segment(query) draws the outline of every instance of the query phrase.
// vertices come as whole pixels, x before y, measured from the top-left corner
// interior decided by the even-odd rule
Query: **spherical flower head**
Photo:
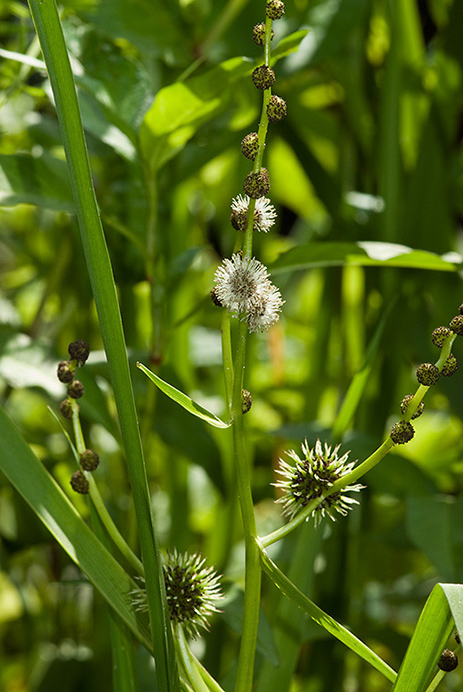
[[[265,38],[265,23],[261,23],[254,26],[252,34],[252,38],[257,45],[261,47],[264,46]],[[274,30],[271,31],[271,36],[270,40],[272,40],[274,36]]]
[[[424,363],[417,367],[416,376],[419,383],[425,386],[430,386],[434,385],[438,382],[440,374],[437,366],[431,363]]]
[[[411,440],[414,436],[414,429],[410,422],[404,421],[400,421],[393,425],[390,431],[390,436],[394,444],[405,444]]]
[[[400,405],[402,415],[405,415],[409,405],[413,398],[414,398],[412,394],[409,394],[404,397]],[[415,412],[411,417],[412,420],[418,418],[422,413],[424,409],[424,404],[422,400],[417,408]]]
[[[250,333],[263,332],[267,331],[272,325],[278,321],[282,305],[284,304],[279,291],[268,279],[265,283],[260,286],[254,301],[247,315],[248,329]]]
[[[456,669],[458,665],[458,658],[456,654],[452,651],[448,649],[444,649],[439,659],[437,664],[440,669],[446,672],[450,672]]]
[[[254,132],[250,132],[244,137],[241,142],[241,151],[244,156],[250,160],[254,160],[257,154],[259,141],[258,138],[258,133]]]
[[[86,361],[89,355],[89,347],[88,343],[82,340],[78,340],[69,344],[68,350],[71,360],[76,360],[78,365],[83,365]]]
[[[287,106],[285,100],[280,97],[276,95],[272,95],[267,106],[267,115],[270,123],[274,123],[278,122],[284,119],[287,113]]]
[[[254,258],[244,257],[239,253],[234,253],[231,259],[225,258],[215,273],[215,293],[222,305],[231,312],[236,313],[247,312],[251,310],[262,290],[266,289],[269,282],[267,278],[268,274],[266,267]]]
[[[276,80],[275,73],[272,68],[266,65],[261,65],[253,70],[252,74],[252,78],[253,82],[257,89],[264,90],[272,87]]]
[[[458,335],[462,336],[463,334],[463,315],[459,314],[452,319],[449,325],[451,330]]]
[[[319,498],[330,489],[335,482],[344,477],[352,471],[355,462],[348,462],[349,451],[342,456],[338,456],[340,445],[333,448],[317,440],[314,448],[310,449],[306,439],[302,446],[303,456],[302,460],[293,450],[285,453],[295,463],[289,463],[280,458],[280,467],[277,472],[281,477],[274,485],[282,490],[284,494],[276,501],[283,504],[283,514],[292,519],[310,502]],[[329,495],[311,512],[316,526],[326,514],[335,521],[335,511],[345,516],[354,504],[358,504],[358,501],[344,494],[348,492],[357,491],[365,487],[359,484],[345,486],[342,490]]]
[[[431,338],[433,344],[439,348],[442,348],[444,342],[447,337],[451,335],[451,331],[448,327],[442,326],[435,328],[432,333]]]
[[[77,399],[82,397],[84,393],[84,387],[82,383],[78,380],[74,380],[74,381],[70,383],[67,387],[67,392],[70,397],[74,399]]]
[[[73,413],[73,407],[72,403],[69,398],[64,399],[60,404],[60,411],[63,416],[68,419],[72,419]]]
[[[275,20],[281,18],[284,13],[285,8],[284,3],[280,0],[268,0],[266,7],[266,14],[270,19]]]
[[[80,494],[89,494],[89,483],[83,472],[80,470],[74,473],[71,478],[70,482],[72,489],[76,492]]]
[[[252,172],[247,175],[243,183],[243,190],[250,198],[257,199],[266,195],[270,189],[270,181],[267,169],[262,168],[257,172]]]
[[[457,359],[451,353],[442,367],[441,371],[441,375],[448,377],[454,375],[458,369],[459,365]]]
[[[262,197],[256,200],[254,211],[253,227],[253,231],[268,232],[275,222],[277,215],[276,211],[268,198]],[[231,209],[232,210],[230,218],[233,228],[240,231],[245,231],[247,226],[247,220],[250,198],[239,195],[232,200]]]
[[[209,618],[215,612],[219,612],[216,604],[222,597],[218,576],[212,567],[204,567],[205,561],[198,553],[191,555],[187,553],[181,555],[175,550],[171,553],[167,553],[163,566],[167,601],[171,621],[175,624],[180,624],[189,636],[198,637],[200,628],[209,629]],[[148,606],[145,589],[137,589],[131,592],[133,604],[137,610],[148,611]]]
[[[79,455],[79,461],[81,466],[83,470],[91,472],[95,470],[99,464],[99,456],[93,449],[87,449]]]
[[[74,375],[74,371],[71,365],[70,361],[61,361],[58,365],[57,372],[57,376],[59,380],[63,383],[67,384],[73,381]]]

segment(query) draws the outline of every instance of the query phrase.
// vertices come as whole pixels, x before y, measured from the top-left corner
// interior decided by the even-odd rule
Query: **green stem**
[[[209,692],[209,688],[204,681],[202,676],[198,668],[196,659],[195,659],[190,650],[181,624],[177,624],[175,631],[175,641],[179,660],[183,665],[185,676],[195,692]]]
[[[224,372],[225,390],[228,413],[230,417],[232,413],[232,401],[233,389],[234,373],[232,352],[231,339],[231,331],[230,327],[231,315],[227,310],[222,310],[221,330],[222,350],[222,355]]]
[[[243,624],[235,692],[249,692],[252,687],[259,612],[261,581],[261,570],[259,562],[259,552],[257,544],[257,532],[252,498],[249,467],[245,447],[242,407],[242,386],[246,349],[247,323],[240,321],[232,404],[234,457],[237,473],[238,492],[244,529],[246,560]]]
[[[159,688],[171,692],[179,689],[179,684],[160,557],[154,527],[143,452],[140,436],[119,305],[109,256],[97,206],[75,86],[61,25],[54,0],[28,0],[51,83],[72,186],[77,217],[109,367],[127,461],[137,520],[141,551],[146,572],[150,577],[147,581],[147,588],[152,638],[156,661],[156,672]]]

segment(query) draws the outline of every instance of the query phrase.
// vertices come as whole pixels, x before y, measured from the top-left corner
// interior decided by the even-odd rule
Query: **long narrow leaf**
[[[447,271],[457,271],[461,266],[463,258],[456,253],[440,256],[434,253],[422,250],[413,249],[400,244],[371,241],[361,241],[354,243],[328,242],[315,242],[305,245],[300,245],[282,254],[271,267],[272,273],[323,266],[339,266],[347,264],[352,264],[360,266],[382,266],[412,268],[428,270]]]
[[[52,86],[73,192],[77,217],[94,297],[109,365],[127,461],[136,514],[139,539],[145,571],[151,576],[147,583],[147,589],[151,634],[156,662],[156,674],[159,688],[171,692],[178,690],[179,683],[159,548],[154,528],[145,464],[118,300],[111,264],[97,206],[73,75],[55,0],[28,0]]]
[[[164,393],[190,413],[195,416],[207,422],[214,427],[223,428],[229,428],[232,422],[226,423],[216,416],[198,404],[185,394],[160,378],[141,363],[137,363],[137,367]]]

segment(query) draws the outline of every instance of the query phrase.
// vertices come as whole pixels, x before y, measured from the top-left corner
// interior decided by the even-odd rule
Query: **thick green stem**
[[[173,643],[170,628],[160,556],[155,535],[146,473],[121,318],[112,269],[96,202],[75,86],[58,13],[54,0],[30,0],[30,7],[52,86],[72,186],[77,217],[112,381],[137,517],[140,545],[147,578],[147,588],[153,647],[156,659],[156,670],[159,688],[170,692],[179,688]]]

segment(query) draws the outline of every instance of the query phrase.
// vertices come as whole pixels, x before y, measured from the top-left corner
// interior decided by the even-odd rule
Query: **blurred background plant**
[[[310,29],[298,48],[277,62],[278,92],[288,103],[288,117],[269,133],[265,157],[272,184],[270,196],[280,215],[270,235],[255,234],[255,253],[269,267],[286,303],[283,318],[268,333],[250,338],[246,382],[255,403],[246,418],[254,467],[253,490],[261,535],[278,527],[282,520],[272,483],[281,451],[321,437],[352,450],[350,459],[363,458],[378,446],[399,414],[401,397],[415,390],[415,366],[439,357],[429,337],[434,328],[451,320],[463,298],[461,287],[463,188],[462,130],[463,6],[458,0],[286,0],[285,22],[275,22],[275,47],[295,30]],[[237,233],[230,224],[230,205],[250,167],[239,151],[239,142],[257,123],[261,99],[248,77],[262,51],[251,40],[252,27],[263,20],[261,4],[235,0],[225,3],[196,0],[167,3],[117,0],[72,0],[59,6],[77,83],[97,196],[116,279],[131,362],[157,525],[163,547],[200,552],[225,575],[226,601],[195,652],[226,689],[233,679],[242,604],[243,548],[228,438],[191,417],[155,389],[134,366],[140,360],[218,415],[225,415],[220,343],[220,315],[208,298],[217,264],[232,253]],[[91,346],[91,357],[79,377],[86,388],[80,414],[87,444],[99,452],[101,463],[95,477],[115,522],[135,550],[137,543],[133,509],[100,334],[76,222],[56,116],[29,10],[23,2],[0,2],[0,291],[0,392],[4,406],[49,471],[70,494],[69,477],[75,469],[65,436],[46,408],[57,409],[66,392],[56,378],[56,362],[66,357],[68,342],[84,338]],[[313,536],[304,527],[274,548],[274,555],[302,590],[398,668],[425,599],[437,581],[463,582],[463,479],[461,383],[458,376],[442,381],[429,393],[412,442],[398,449],[365,477],[360,506],[335,524],[325,522]],[[0,481],[0,688],[10,691],[108,689],[109,645],[103,601],[5,480]],[[328,637],[265,581],[258,647],[259,691],[390,690],[390,683]],[[140,689],[149,689],[151,659],[139,648]],[[457,669],[442,683],[441,690],[458,689],[462,679]],[[72,496],[82,515],[88,512],[84,500]],[[354,376],[357,389],[344,398]]]

